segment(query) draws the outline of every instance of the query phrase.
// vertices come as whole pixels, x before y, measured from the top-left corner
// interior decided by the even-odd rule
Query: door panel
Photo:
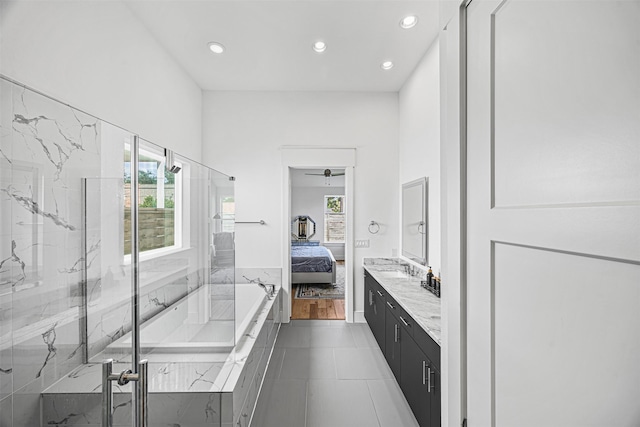
[[[429,359],[419,348],[412,339],[408,337],[401,342],[401,375],[400,384],[404,394],[418,422],[421,426],[432,425],[436,424],[426,424],[433,410],[433,393],[429,394],[426,383],[427,367],[430,363]]]
[[[639,331],[640,269],[632,264],[551,251],[496,243],[494,251],[495,363],[496,425],[521,425],[523,420],[552,420],[555,426],[560,420],[567,425],[574,425],[580,414],[589,413],[584,425],[637,425],[638,418],[637,402],[625,401],[625,396],[639,397],[637,360],[640,353],[640,341],[636,338]],[[552,273],[543,275],[541,270]]]
[[[384,351],[386,360],[399,383],[400,381],[401,357],[401,330],[400,323],[387,307],[385,317],[385,351]]]
[[[518,0],[494,1],[474,0],[467,9],[467,81],[468,337],[468,418],[470,426],[526,426],[639,425],[640,371],[636,363],[640,354],[640,152],[640,1],[555,2]]]

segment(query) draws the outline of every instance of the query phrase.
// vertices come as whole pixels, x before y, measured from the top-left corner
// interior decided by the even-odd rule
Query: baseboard
[[[354,314],[354,323],[366,323],[366,321],[364,316],[364,312],[363,310],[361,311],[355,311]]]

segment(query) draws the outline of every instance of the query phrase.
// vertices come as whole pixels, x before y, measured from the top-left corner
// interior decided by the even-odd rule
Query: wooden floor
[[[345,319],[344,299],[298,299],[294,298],[297,286],[294,285],[294,289],[292,293],[292,304],[291,319],[295,320],[300,319],[310,319],[343,320]]]

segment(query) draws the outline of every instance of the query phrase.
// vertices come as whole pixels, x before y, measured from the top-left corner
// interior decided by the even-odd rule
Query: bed
[[[328,249],[322,246],[305,246],[291,245],[291,272],[292,284],[301,284],[324,283],[334,285],[336,282],[336,262],[334,256]]]

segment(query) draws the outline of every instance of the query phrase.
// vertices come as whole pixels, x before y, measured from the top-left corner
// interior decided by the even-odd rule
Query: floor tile
[[[311,328],[307,326],[295,327],[288,326],[290,327],[281,327],[275,346],[278,348],[308,348],[311,340]]]
[[[400,388],[395,380],[368,380],[367,383],[371,397],[373,401],[377,417],[381,427],[419,427],[417,422]]]
[[[353,336],[355,345],[356,347],[365,348],[377,348],[379,347],[372,332],[367,324],[354,324],[350,326],[350,330]]]
[[[337,379],[336,372],[336,368],[333,349],[329,348],[289,348],[285,350],[284,359],[279,379]]]
[[[311,330],[310,343],[310,347],[340,348],[347,347],[355,347],[355,344],[353,336],[348,328],[315,327],[309,329]]]
[[[253,427],[347,427],[416,427],[417,423],[380,349],[366,324],[347,324],[342,321],[297,320],[282,326],[251,425]]]
[[[366,381],[340,380],[309,380],[307,396],[307,422],[306,427],[350,427],[357,426],[378,427],[379,425],[372,400],[369,393]]]
[[[264,382],[251,423],[251,427],[305,427],[307,391],[307,382],[303,380],[287,380],[269,379]]]
[[[338,379],[358,379],[362,380],[375,379],[393,379],[393,374],[386,362],[380,350],[371,348],[336,348],[334,351],[336,361],[337,375]]]

